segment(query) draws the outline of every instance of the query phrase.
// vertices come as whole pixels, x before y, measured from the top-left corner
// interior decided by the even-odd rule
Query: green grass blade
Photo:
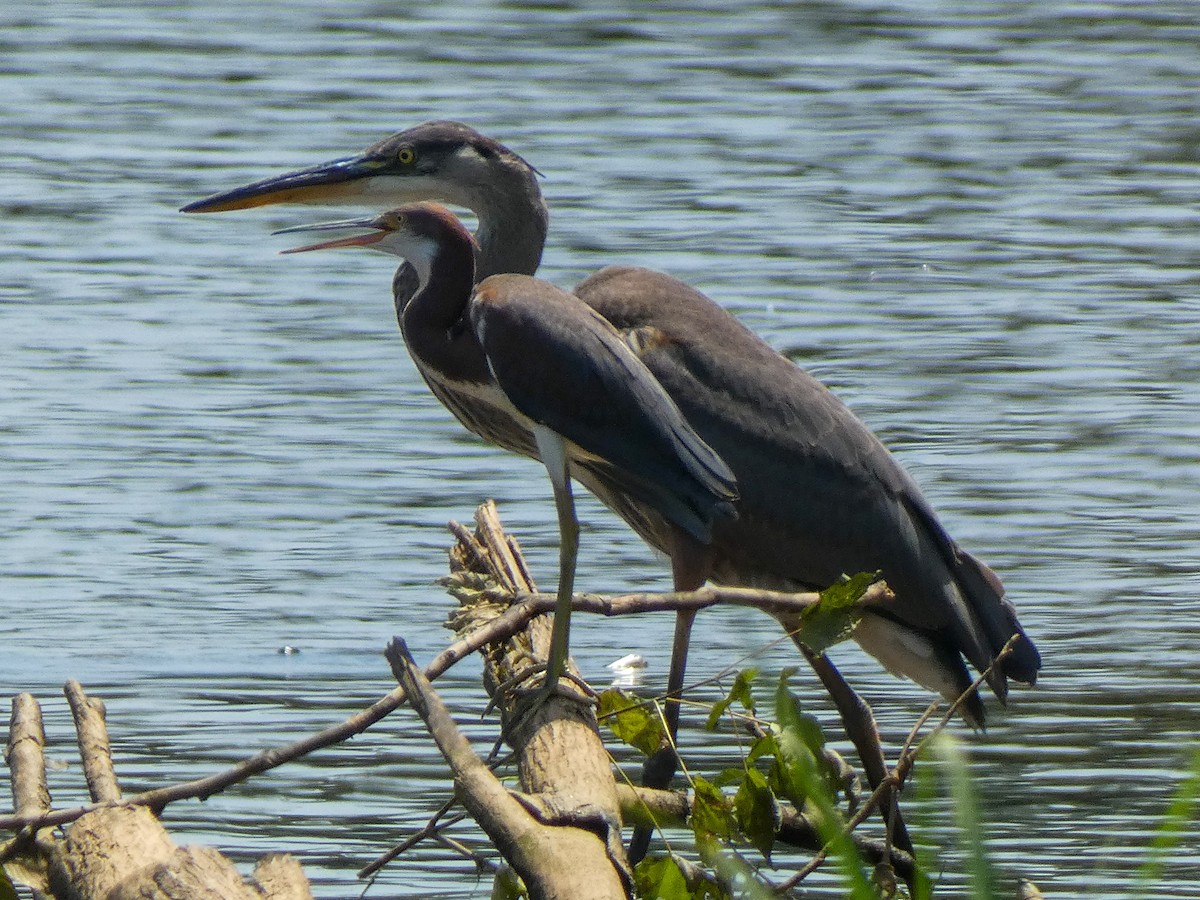
[[[948,732],[943,732],[932,744],[947,776],[952,807],[966,858],[972,900],[993,900],[996,896],[995,875],[986,852],[980,812],[970,773],[966,755],[960,742]]]
[[[1193,755],[1187,776],[1179,786],[1158,828],[1146,858],[1140,867],[1137,878],[1138,895],[1145,896],[1151,884],[1161,879],[1168,855],[1177,848],[1185,834],[1185,826],[1197,814],[1197,802],[1200,798],[1200,750]]]

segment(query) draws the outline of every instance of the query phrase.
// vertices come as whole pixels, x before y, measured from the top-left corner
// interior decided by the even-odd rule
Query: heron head
[[[284,203],[324,204],[347,203],[393,206],[431,200],[447,202],[480,212],[506,181],[524,180],[524,188],[537,191],[534,169],[514,152],[460,122],[438,121],[419,125],[381,140],[358,154],[275,176],[207,197],[183,207],[182,212],[217,212]]]
[[[284,250],[286,254],[347,247],[367,248],[408,260],[421,273],[427,273],[439,253],[454,250],[462,253],[470,265],[477,245],[470,231],[447,209],[434,203],[417,203],[394,209],[376,216],[289,227],[273,233],[286,234],[309,232],[355,232],[346,236]]]

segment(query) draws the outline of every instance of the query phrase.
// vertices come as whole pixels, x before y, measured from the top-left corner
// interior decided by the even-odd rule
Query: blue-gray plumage
[[[910,674],[910,641],[935,662],[918,680],[928,683],[946,677],[941,693],[955,695],[969,683],[959,653],[981,670],[1020,626],[995,574],[950,539],[914,481],[880,442],[826,387],[777,353],[703,295],[669,276],[643,269],[608,267],[580,284],[576,292],[618,328],[639,335],[640,356],[700,435],[731,465],[740,482],[739,519],[717,527],[713,543],[715,580],[775,587],[820,587],[834,582],[843,573],[881,569],[898,599],[889,609],[896,621],[879,622],[873,614],[865,619],[859,639],[892,670]],[[1032,682],[1040,661],[1027,638],[1005,667],[989,680],[1000,697],[1006,693],[1005,675]],[[982,720],[982,709],[968,709],[969,715]],[[662,310],[651,319],[645,310]]]
[[[458,220],[444,207],[422,202],[369,218],[293,228],[284,231],[348,230],[363,233],[306,246],[288,252],[345,247],[366,247],[406,259],[415,276],[415,291],[400,309],[400,326],[418,369],[437,396],[469,426],[489,436],[502,429],[513,438],[500,441],[528,453],[532,445],[546,466],[554,487],[561,537],[559,594],[547,687],[552,688],[565,664],[578,532],[570,492],[571,475],[618,490],[673,529],[676,540],[700,547],[711,543],[715,522],[735,517],[736,481],[726,464],[700,438],[614,326],[574,296],[534,277],[512,274],[491,276],[474,287],[475,241]]]
[[[729,496],[734,479],[724,462],[700,439],[665,392],[617,332],[607,321],[573,296],[544,281],[521,275],[496,275],[481,283],[472,298],[468,315],[496,383],[519,413],[544,425],[578,447],[579,465],[624,488],[625,492],[659,511],[666,519],[702,543],[712,542],[714,497]],[[723,510],[732,519],[732,504]]]
[[[621,486],[584,471],[579,478],[653,546],[670,555],[677,589],[690,589],[708,578],[724,583],[786,589],[822,589],[844,574],[880,570],[896,594],[894,603],[863,615],[853,637],[888,668],[952,699],[971,685],[964,659],[983,672],[1013,635],[1021,636],[1013,653],[989,674],[988,682],[999,699],[1006,696],[1008,678],[1033,684],[1041,664],[1039,653],[1024,633],[997,577],[950,539],[914,482],[865,425],[819,383],[768,346],[709,298],[674,278],[642,268],[614,267],[601,270],[578,285],[574,293],[622,333],[698,434],[730,466],[739,484],[738,518],[714,522],[712,545],[700,554],[694,545],[677,541],[662,515]],[[220,211],[281,202],[391,204],[436,199],[470,208],[478,218],[477,278],[507,271],[531,275],[537,270],[548,228],[548,212],[533,168],[515,152],[459,122],[428,122],[381,140],[358,155],[221,193],[184,207],[191,212]],[[534,438],[520,422],[504,421],[496,409],[448,404],[468,427],[490,440],[523,453],[537,454]],[[401,321],[417,280],[411,266],[397,271],[393,291]],[[981,699],[973,693],[962,710],[967,721],[982,725],[985,713]],[[883,776],[882,754],[863,760],[874,782]],[[682,672],[673,670],[667,686],[671,695],[682,685]],[[679,707],[667,704],[672,732]],[[676,636],[685,640],[688,622],[680,620]]]

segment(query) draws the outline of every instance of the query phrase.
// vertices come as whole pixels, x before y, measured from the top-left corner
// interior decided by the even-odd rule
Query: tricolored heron
[[[996,575],[951,540],[915,483],[867,427],[816,380],[774,350],[706,296],[671,276],[638,267],[607,267],[577,286],[575,294],[621,331],[700,436],[726,461],[738,481],[737,519],[715,522],[706,575],[717,582],[791,590],[823,589],[845,573],[880,570],[896,594],[894,603],[864,615],[853,637],[885,667],[951,699],[971,685],[964,659],[983,672],[1012,635],[1021,635],[1012,653],[988,674],[988,682],[999,699],[1006,697],[1008,678],[1033,684],[1041,662],[1036,649],[1024,633]],[[533,274],[539,266],[549,215],[533,167],[507,147],[458,122],[430,122],[385,138],[358,154],[266,179],[191,203],[184,212],[213,212],[280,203],[391,204],[438,199],[473,210],[478,220],[477,277],[503,272]],[[622,495],[596,493],[653,546],[675,557],[662,521]],[[402,310],[416,283],[412,268],[404,265],[394,281],[397,310]],[[973,694],[962,709],[967,722],[982,726],[985,714],[981,699]],[[873,782],[883,775],[881,765],[863,757]],[[504,440],[464,418],[466,426],[504,445]],[[668,704],[668,718],[677,718],[678,706]],[[821,677],[829,686],[830,662]],[[698,586],[677,581],[678,590]],[[691,623],[678,622],[677,635]]]
[[[701,567],[716,519],[736,516],[733,504],[737,497],[734,476],[715,452],[696,435],[676,406],[615,328],[578,298],[542,280],[519,274],[493,275],[475,284],[475,242],[470,232],[445,207],[420,202],[372,218],[294,227],[278,233],[348,230],[365,233],[295,248],[287,253],[346,247],[365,247],[406,259],[416,278],[412,295],[400,311],[399,324],[414,361],[436,396],[461,420],[496,442],[543,461],[552,482],[560,534],[559,582],[545,691],[552,691],[566,664],[579,530],[571,490],[571,477],[617,492],[667,526],[666,537],[677,558]]]

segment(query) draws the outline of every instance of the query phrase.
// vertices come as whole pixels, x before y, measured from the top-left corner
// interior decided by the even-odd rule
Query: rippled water
[[[566,286],[611,260],[650,264],[699,286],[836,389],[897,451],[960,541],[1000,570],[1047,662],[1042,681],[969,741],[996,860],[1057,897],[1123,897],[1200,728],[1199,281],[1200,31],[1192,3],[880,3],[544,4],[212,3],[16,3],[0,9],[0,305],[0,688],[42,696],[58,758],[72,757],[61,681],[74,676],[105,697],[127,791],[190,778],[337,721],[391,688],[380,650],[399,631],[423,659],[443,645],[445,524],[493,495],[546,583],[554,581],[556,537],[547,486],[538,466],[480,445],[427,395],[395,334],[382,256],[279,258],[268,230],[309,217],[281,207],[210,218],[177,215],[181,203],[266,174],[343,154],[389,132],[432,118],[460,118],[514,147],[542,170],[554,220],[542,275]],[[166,819],[179,838],[214,843],[245,861],[265,850],[298,851],[323,897],[357,896],[353,871],[421,825],[449,788],[413,716],[402,712],[354,741],[200,803],[172,805]],[[610,513],[586,503],[582,589],[663,588],[665,568]],[[390,868],[367,896],[484,896],[489,888],[447,852],[423,849]],[[667,616],[636,629],[580,620],[573,648],[587,674],[630,650],[651,656],[660,686],[671,624]],[[837,657],[875,705],[895,746],[926,700],[850,647]],[[717,613],[702,616],[693,672],[712,671],[776,637],[769,623]],[[472,733],[489,742],[472,664],[443,682]],[[1157,896],[1200,897],[1195,837],[1169,868]],[[53,773],[59,803],[79,800],[79,771]],[[758,660],[770,674],[795,661],[777,649]]]

